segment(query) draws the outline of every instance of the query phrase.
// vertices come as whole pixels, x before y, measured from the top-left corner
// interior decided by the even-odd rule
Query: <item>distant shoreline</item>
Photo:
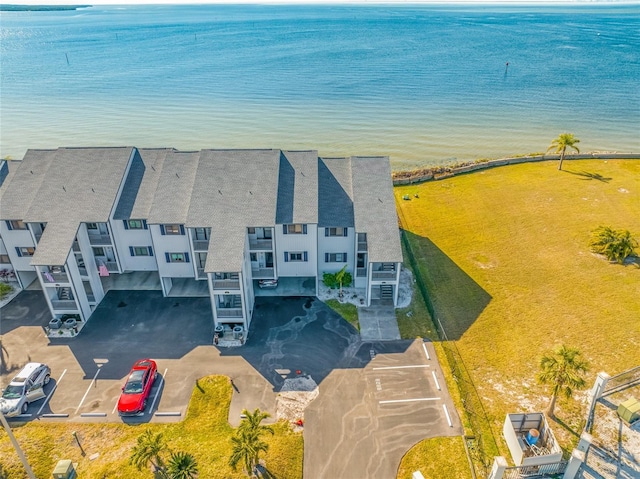
[[[0,4],[0,11],[68,11],[75,10],[92,7],[92,5],[29,5],[7,4]]]

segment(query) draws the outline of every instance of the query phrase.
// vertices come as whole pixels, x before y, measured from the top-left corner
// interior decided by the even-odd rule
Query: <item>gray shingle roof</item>
[[[9,160],[0,160],[1,165],[0,168],[0,217],[3,219],[20,219],[18,218],[4,218],[3,214],[4,212],[4,205],[3,201],[4,195],[10,184],[17,170],[22,163],[21,161]],[[9,197],[6,198],[9,200]]]
[[[191,194],[197,171],[201,152],[182,152],[174,150],[168,150],[164,160],[156,189],[147,219],[148,223],[185,224],[187,219],[191,198]]]
[[[186,223],[187,227],[212,227],[205,272],[226,272],[239,271],[243,258],[246,234],[246,227],[251,226],[274,226],[278,175],[278,166],[280,159],[280,150],[203,150],[191,195],[192,199]]]
[[[368,256],[370,262],[402,262],[402,253],[400,241],[395,200],[391,178],[391,171],[388,157],[351,157],[352,171],[352,183],[354,203],[355,225],[357,232],[367,232]]]
[[[354,215],[351,178],[351,162],[349,158],[321,158],[318,163],[318,227],[354,227]]]
[[[6,215],[20,214],[16,219],[21,219],[26,222],[45,222],[47,226],[30,264],[39,265],[61,265],[65,263],[80,222],[105,222],[109,219],[121,182],[134,149],[130,146],[116,148],[61,148],[57,150],[29,150],[26,154],[21,166],[12,179],[7,192],[7,196],[11,195]],[[22,206],[14,203],[19,201],[23,202]]]
[[[318,223],[318,198],[316,193],[318,189],[318,153],[314,150],[308,151],[283,151],[280,159],[278,183],[276,188],[277,194],[277,208],[275,222],[279,224],[304,223]]]
[[[164,148],[161,149],[139,149],[134,157],[130,170],[114,215],[115,219],[121,220],[128,219],[148,219],[162,170],[164,161],[168,153],[176,150]]]

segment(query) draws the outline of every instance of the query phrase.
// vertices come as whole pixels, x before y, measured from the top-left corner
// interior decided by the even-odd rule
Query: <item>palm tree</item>
[[[273,435],[274,431],[271,426],[261,425],[262,421],[272,416],[268,412],[263,412],[257,407],[252,413],[245,409],[242,412],[243,418],[238,428],[239,431],[256,432],[260,435],[266,432],[268,432]]]
[[[340,271],[336,273],[335,277],[336,279],[339,283],[340,287],[339,294],[339,298],[341,298],[342,300],[343,294],[343,280],[344,282],[347,266],[346,264]]]
[[[581,141],[571,133],[561,133],[557,138],[553,140],[550,146],[547,150],[547,152],[555,147],[555,153],[560,153],[560,161],[558,167],[559,170],[561,170],[567,147],[574,150],[579,154],[579,149],[575,145]]]
[[[167,465],[167,475],[169,479],[193,479],[197,477],[198,472],[198,468],[196,460],[191,454],[184,452],[175,452],[177,453],[172,453]]]
[[[235,470],[238,463],[242,463],[245,472],[249,477],[253,477],[256,465],[258,464],[260,453],[268,451],[268,444],[260,439],[260,433],[249,429],[241,430],[239,427],[236,434],[237,435],[231,438],[233,451],[229,461],[230,466]]]
[[[160,455],[166,448],[166,444],[162,436],[162,433],[154,434],[151,429],[147,429],[144,433],[137,438],[137,443],[134,447],[130,459],[130,464],[135,465],[140,471],[151,463],[156,471],[162,470],[164,466]]]
[[[550,385],[552,396],[547,411],[548,417],[554,417],[554,412],[557,396],[562,393],[567,398],[571,397],[574,389],[582,389],[585,385],[585,380],[583,376],[588,370],[588,363],[580,358],[581,353],[577,348],[573,348],[562,345],[554,351],[552,355],[547,355],[542,358],[540,364],[541,370],[538,375],[539,382]]]

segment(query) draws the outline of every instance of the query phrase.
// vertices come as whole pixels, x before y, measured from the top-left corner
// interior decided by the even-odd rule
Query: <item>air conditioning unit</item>
[[[71,460],[59,460],[53,472],[53,479],[74,479],[76,476],[75,467]]]

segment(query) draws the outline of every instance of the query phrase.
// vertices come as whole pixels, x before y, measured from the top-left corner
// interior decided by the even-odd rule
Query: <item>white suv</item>
[[[43,390],[43,386],[49,383],[50,377],[50,369],[46,364],[38,363],[28,363],[11,381],[4,390],[0,399],[0,410],[5,416],[10,417],[18,415],[27,411],[29,403],[45,397]]]

